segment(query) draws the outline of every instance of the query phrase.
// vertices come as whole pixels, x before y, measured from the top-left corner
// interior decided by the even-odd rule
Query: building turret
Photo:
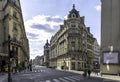
[[[68,16],[68,20],[70,18],[79,18],[80,17],[79,13],[80,12],[75,9],[75,4],[73,4],[73,9],[69,12]]]
[[[50,44],[48,42],[48,40],[47,40],[44,46],[44,64],[47,68],[49,65],[49,50]]]

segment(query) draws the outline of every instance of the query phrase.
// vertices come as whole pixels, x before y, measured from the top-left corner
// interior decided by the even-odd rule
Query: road
[[[82,77],[82,75],[75,73],[65,71],[61,71],[57,70],[44,67],[42,67],[36,66],[38,67],[34,67],[33,70],[34,71],[29,71],[27,70],[17,74],[13,74],[12,77],[12,82],[119,82],[117,81],[113,81],[105,79],[99,78],[97,78],[91,77],[91,79],[85,78]],[[7,82],[7,80],[3,81],[6,82]]]

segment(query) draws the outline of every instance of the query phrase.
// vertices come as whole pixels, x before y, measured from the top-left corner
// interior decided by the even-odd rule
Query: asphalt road
[[[117,81],[113,81],[105,79],[92,77],[90,79],[86,78],[85,79],[82,75],[70,72],[65,71],[61,71],[53,69],[42,67],[37,66],[39,67],[35,67],[34,66],[33,71],[26,70],[22,72],[17,74],[13,74],[12,77],[12,82],[119,82]],[[3,81],[6,82],[7,82],[7,80]]]

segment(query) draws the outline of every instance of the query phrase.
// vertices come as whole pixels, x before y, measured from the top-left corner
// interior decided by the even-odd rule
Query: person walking
[[[17,71],[16,63],[14,61],[13,68],[13,73],[16,73]]]
[[[32,71],[32,66],[33,65],[29,64],[30,71]]]
[[[88,78],[90,79],[91,70],[89,68],[88,71]]]

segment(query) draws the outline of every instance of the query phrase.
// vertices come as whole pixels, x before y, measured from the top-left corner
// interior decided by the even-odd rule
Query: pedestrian
[[[32,71],[32,66],[33,65],[29,64],[30,71]]]
[[[13,66],[13,73],[16,73],[17,71],[16,63],[14,63]]]
[[[88,78],[90,78],[91,71],[92,70],[88,69]]]

